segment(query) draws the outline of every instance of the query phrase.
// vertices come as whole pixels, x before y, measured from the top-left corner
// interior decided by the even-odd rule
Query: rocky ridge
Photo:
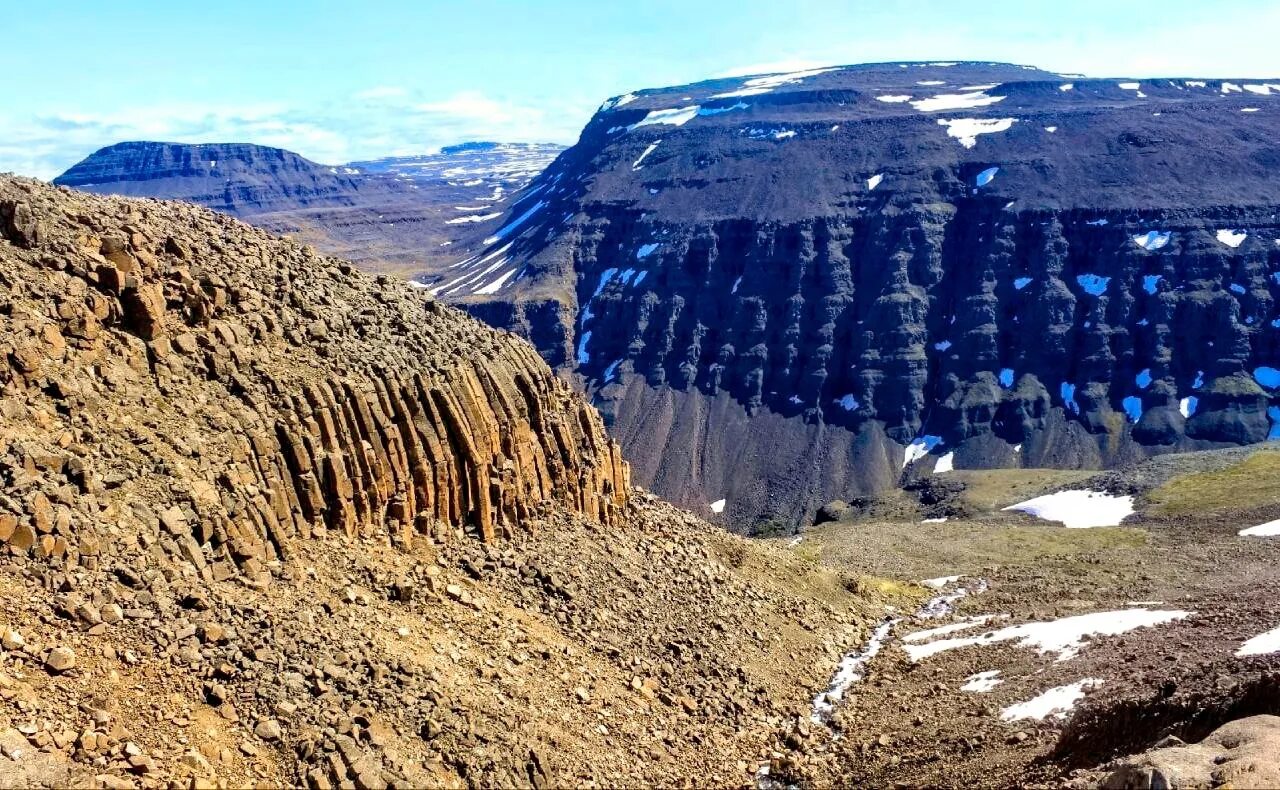
[[[641,91],[606,101],[572,147],[518,197],[483,250],[444,272],[434,289],[489,322],[529,336],[551,364],[580,372],[646,486],[728,523],[802,518],[826,501],[868,494],[897,482],[906,457],[925,469],[947,452],[958,467],[1027,466],[1106,467],[1156,453],[1262,441],[1280,424],[1272,371],[1280,362],[1280,249],[1269,163],[1275,161],[1280,81],[1092,79],[994,63],[894,63],[832,68]],[[722,498],[728,502],[718,517],[705,508]]]
[[[522,343],[387,277],[373,279],[342,262],[189,204],[104,198],[7,177],[0,180],[0,345],[5,353],[0,451],[0,593],[7,602],[0,629],[0,781],[47,786],[235,787],[258,783],[363,787],[743,783],[768,759],[815,735],[804,725],[812,695],[884,601],[856,593],[852,580],[728,535],[630,488],[627,467],[594,411]]]

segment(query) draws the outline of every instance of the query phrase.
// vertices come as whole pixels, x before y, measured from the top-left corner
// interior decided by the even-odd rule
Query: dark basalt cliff
[[[1280,424],[1280,247],[1275,212],[1280,199],[1280,80],[1082,79],[1004,64],[875,64],[640,92],[607,101],[571,147],[512,204],[484,251],[456,264],[433,288],[486,320],[530,336],[550,363],[580,372],[635,466],[638,481],[669,497],[740,524],[771,516],[799,518],[826,500],[868,493],[897,481],[907,460],[925,472],[943,457],[957,468],[1020,466],[1100,467],[1158,452],[1265,440]]]

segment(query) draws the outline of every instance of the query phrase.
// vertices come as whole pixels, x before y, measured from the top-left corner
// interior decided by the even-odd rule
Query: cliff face
[[[188,144],[145,142],[123,142],[97,151],[54,180],[55,184],[106,194],[186,200],[243,218],[266,212],[317,206],[351,206],[363,191],[382,193],[407,190],[390,180],[371,181],[360,177],[354,169],[323,166],[287,150],[250,144]]]
[[[475,143],[449,148],[428,156],[391,158],[334,166],[317,164],[287,150],[249,144],[195,144],[124,142],[97,151],[56,179],[54,183],[96,193],[183,200],[204,205],[280,234],[287,234],[374,270],[392,270],[408,276],[433,271],[438,264],[452,260],[489,232],[508,196],[525,185],[562,150],[560,146]]]
[[[1280,82],[1204,80],[1086,80],[1000,64],[887,64],[707,83],[631,94],[606,102],[572,147],[514,203],[484,252],[460,262],[434,287],[484,319],[531,337],[550,363],[580,371],[637,469],[638,480],[685,504],[703,508],[724,498],[733,520],[800,516],[828,499],[866,494],[897,479],[905,462],[932,454],[964,468],[1016,465],[1103,466],[1155,452],[1265,440],[1280,424],[1275,368],[1280,366],[1280,249],[1272,168],[1280,159]]]
[[[193,206],[99,198],[12,179],[0,180],[0,278],[7,287],[0,332],[4,405],[0,538],[17,550],[96,564],[125,549],[112,545],[112,523],[149,535],[162,555],[193,563],[207,580],[240,573],[263,584],[299,539],[389,535],[394,543],[467,534],[484,541],[515,533],[552,506],[610,524],[628,497],[628,469],[593,409],[558,380],[530,346],[426,298],[422,291],[384,277],[373,284],[350,266]]]

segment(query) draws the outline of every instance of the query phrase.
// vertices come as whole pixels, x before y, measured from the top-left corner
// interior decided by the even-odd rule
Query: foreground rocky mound
[[[1263,441],[1280,426],[1280,252],[1274,212],[1279,199],[1269,164],[1279,158],[1280,81],[1087,79],[1003,63],[874,64],[705,82],[626,94],[606,102],[567,151],[514,202],[483,253],[463,260],[433,287],[488,321],[531,337],[548,361],[583,373],[644,485],[688,505],[737,523],[779,515],[792,520],[835,498],[849,500],[895,483],[905,460],[954,453],[955,468],[1030,466],[1101,467],[1164,452]]]
[[[245,786],[256,783],[362,787],[737,784],[747,780],[806,712],[843,650],[863,637],[863,607],[839,577],[729,536],[711,537],[702,523],[629,488],[627,467],[592,409],[551,373],[532,348],[388,278],[371,279],[340,262],[195,206],[99,197],[6,177],[0,180],[0,385],[0,598],[0,783],[53,786]]]

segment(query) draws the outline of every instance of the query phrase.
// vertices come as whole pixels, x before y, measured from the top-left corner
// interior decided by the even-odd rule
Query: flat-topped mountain
[[[1001,63],[879,63],[732,79],[630,93],[606,101],[570,148],[513,201],[483,250],[461,260],[432,285],[436,293],[533,340],[549,363],[581,372],[636,466],[638,481],[684,504],[733,518],[798,517],[825,501],[859,496],[897,481],[906,462],[977,467],[1017,465],[1098,467],[1159,452],[1265,440],[1280,424],[1280,336],[1276,164],[1280,162],[1280,79],[1091,79]]]
[[[55,179],[53,183],[105,194],[179,199],[197,203],[241,218],[276,211],[326,206],[350,206],[374,196],[384,199],[390,194],[409,192],[408,188],[390,179],[363,178],[354,168],[323,166],[287,150],[251,144],[189,144],[150,142],[124,142],[99,150]]]
[[[374,269],[392,270],[408,275],[431,272],[486,235],[509,195],[523,187],[563,149],[560,145],[540,144],[467,143],[428,156],[392,158],[340,165],[322,165],[287,150],[251,144],[188,144],[153,142],[123,142],[99,150],[55,179],[55,183],[97,193],[187,200],[227,213],[278,233],[286,233]]]

